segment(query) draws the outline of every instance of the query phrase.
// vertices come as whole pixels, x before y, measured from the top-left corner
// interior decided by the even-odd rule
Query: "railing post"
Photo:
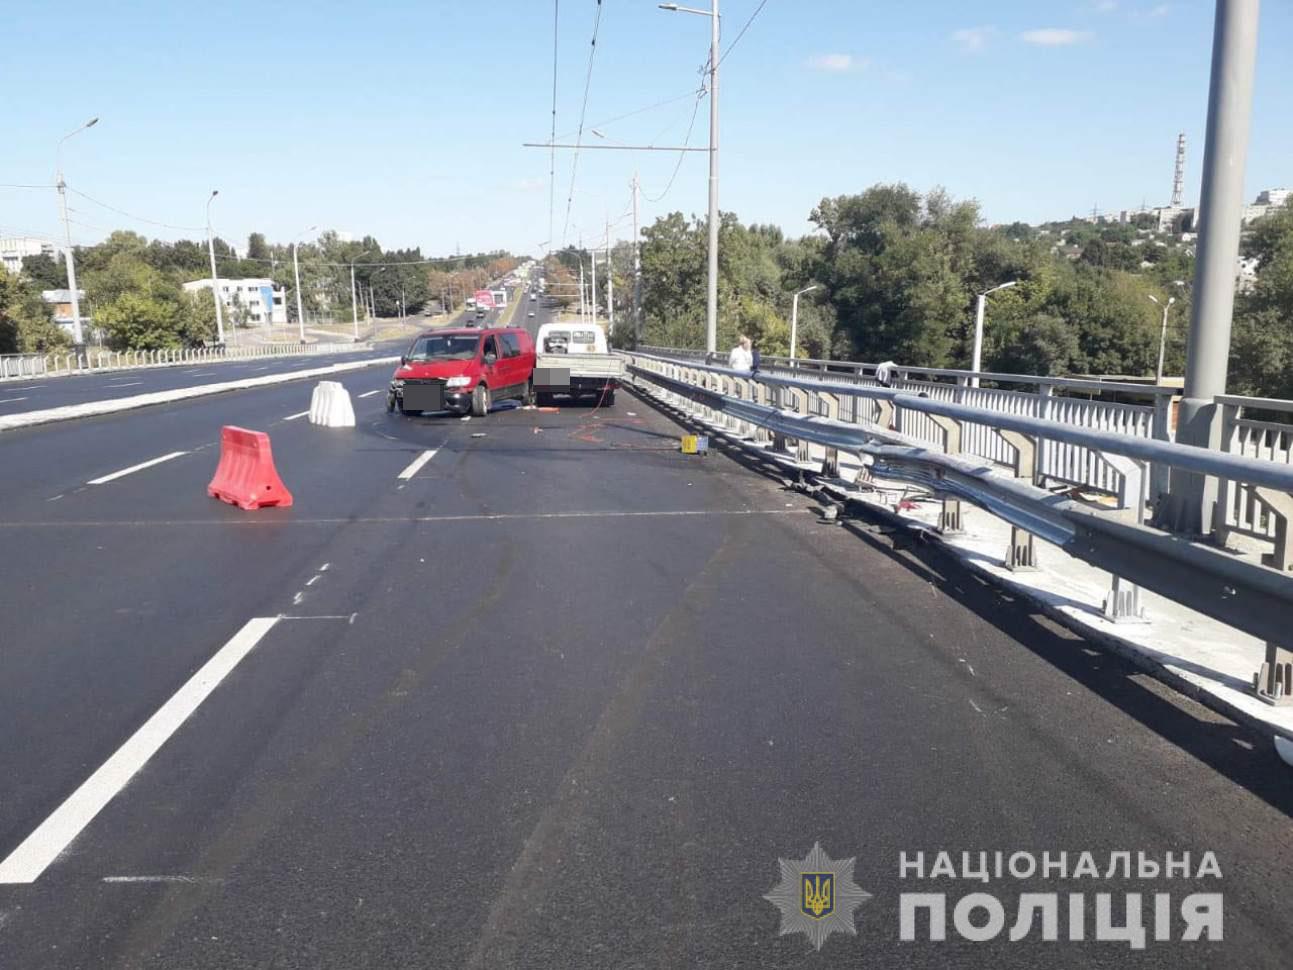
[[[1217,544],[1222,547],[1226,546],[1230,534],[1229,522],[1234,491],[1234,483],[1225,479],[1218,479],[1216,502],[1213,509],[1213,533]],[[1219,439],[1220,449],[1223,453],[1230,453],[1234,442],[1237,422],[1240,416],[1239,405],[1223,404],[1219,408],[1221,427]]]
[[[941,534],[948,535],[964,532],[960,499],[944,496],[938,529]],[[934,424],[942,430],[944,439],[943,446],[944,453],[950,455],[960,454],[962,431],[959,421],[940,415],[929,414],[928,416]]]
[[[1153,413],[1151,423],[1151,439],[1167,442],[1171,441],[1170,419],[1173,395],[1156,394],[1154,398]],[[1156,511],[1161,502],[1161,497],[1169,492],[1171,471],[1170,466],[1155,461],[1150,467],[1150,496]],[[1223,451],[1226,447],[1224,440],[1225,430],[1223,426]]]
[[[1293,569],[1293,550],[1290,543],[1290,521],[1293,517],[1293,494],[1278,491],[1262,486],[1254,486],[1252,490],[1255,497],[1275,520],[1274,552],[1262,557],[1264,564],[1281,572],[1287,572]]]
[[[825,447],[821,473],[824,477],[839,478],[840,474],[838,451],[835,447]],[[824,411],[823,416],[831,420],[839,421],[840,404],[838,396],[830,393],[818,392],[818,399]]]
[[[1035,485],[1037,478],[1037,458],[1038,442],[1035,437],[1014,431],[997,429],[995,433],[1016,450],[1012,465],[1015,477]],[[1012,524],[1010,542],[1004,562],[1005,567],[1013,571],[1037,569],[1037,558],[1034,535]]]
[[[1258,699],[1274,706],[1293,706],[1293,651],[1269,641],[1266,645],[1265,659],[1260,668],[1253,676],[1254,691]]]

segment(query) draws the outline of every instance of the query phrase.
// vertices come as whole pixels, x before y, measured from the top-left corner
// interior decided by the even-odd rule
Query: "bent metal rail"
[[[1138,610],[1135,583],[1267,642],[1267,664],[1293,661],[1287,618],[1293,614],[1293,576],[1237,558],[1222,549],[1186,541],[1145,525],[1141,480],[1149,462],[1198,473],[1259,490],[1275,501],[1293,496],[1293,466],[1167,442],[1062,425],[1034,417],[1008,414],[921,397],[907,390],[742,373],[689,360],[676,360],[645,353],[626,353],[634,384],[670,405],[727,428],[739,436],[783,446],[793,439],[799,459],[809,459],[808,442],[823,449],[823,472],[838,474],[838,453],[859,455],[873,475],[921,484],[944,498],[941,526],[950,532],[960,528],[960,501],[967,501],[1006,521],[1017,530],[1005,560],[1033,558],[1032,535],[1116,576],[1106,612],[1115,618]],[[1120,509],[1108,513],[1039,488],[1036,458],[1040,445],[1049,440],[1092,450],[1122,478]],[[968,422],[990,427],[1013,451],[1012,476],[962,450],[961,428]],[[941,432],[942,441],[934,447],[903,432],[905,414],[925,414]],[[866,416],[840,405],[846,397],[867,403]]]

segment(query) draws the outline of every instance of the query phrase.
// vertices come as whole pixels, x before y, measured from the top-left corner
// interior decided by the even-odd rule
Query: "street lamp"
[[[1151,294],[1147,294],[1149,300],[1162,307],[1162,319],[1160,337],[1160,344],[1156,372],[1156,385],[1162,385],[1164,373],[1164,367],[1165,345],[1168,315],[1171,306],[1176,302],[1176,298],[1172,297],[1164,304]]]
[[[61,214],[64,226],[67,245],[65,256],[73,320],[73,343],[80,346],[83,342],[78,289],[75,275],[74,256],[66,205],[65,184],[61,162],[61,152],[63,143],[76,134],[95,125],[100,119],[96,116],[61,138],[56,147],[56,186],[59,196]]]
[[[355,256],[350,260],[350,284],[352,300],[352,313],[353,335],[355,341],[358,343],[357,302],[355,276],[355,264],[356,260],[373,254],[367,250]]]
[[[792,361],[796,358],[797,338],[797,319],[799,300],[800,296],[813,290],[820,288],[820,284],[812,284],[794,293],[792,300],[792,307],[790,341],[790,357]]]
[[[979,387],[979,374],[981,367],[981,358],[986,296],[996,291],[1016,286],[1018,282],[1017,280],[1001,284],[978,294],[977,300],[975,330],[972,365],[972,376],[970,380],[970,386]]]
[[[298,313],[299,338],[301,343],[305,343],[305,333],[298,260],[297,256],[298,244],[301,237],[316,230],[318,226],[312,226],[298,234],[293,241],[292,245],[296,298]]]
[[[709,61],[710,132],[708,198],[708,263],[707,286],[707,353],[714,354],[717,349],[718,234],[719,228],[718,195],[718,79],[720,23],[719,0],[710,0],[712,7],[709,11],[681,6],[675,3],[661,3],[657,5],[662,9],[711,17],[711,45]]]
[[[206,224],[211,272],[212,291],[215,305],[217,328],[217,342],[222,346],[225,342],[225,336],[223,323],[222,302],[219,290],[219,284],[217,268],[213,244],[213,235],[211,219],[211,204],[218,194],[218,190],[213,190],[207,201],[206,210]]]

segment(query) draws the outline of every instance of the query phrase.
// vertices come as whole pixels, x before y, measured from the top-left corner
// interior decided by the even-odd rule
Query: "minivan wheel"
[[[483,417],[487,415],[489,410],[489,393],[488,389],[484,384],[480,384],[473,391],[471,402],[471,412],[474,417]]]

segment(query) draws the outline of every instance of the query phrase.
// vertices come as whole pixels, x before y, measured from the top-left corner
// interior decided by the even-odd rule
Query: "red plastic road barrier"
[[[269,436],[264,432],[248,430],[234,426],[223,426],[221,437],[221,457],[214,477],[207,488],[208,495],[245,510],[254,510],[263,506],[291,507],[294,499],[277,474],[273,460]]]

